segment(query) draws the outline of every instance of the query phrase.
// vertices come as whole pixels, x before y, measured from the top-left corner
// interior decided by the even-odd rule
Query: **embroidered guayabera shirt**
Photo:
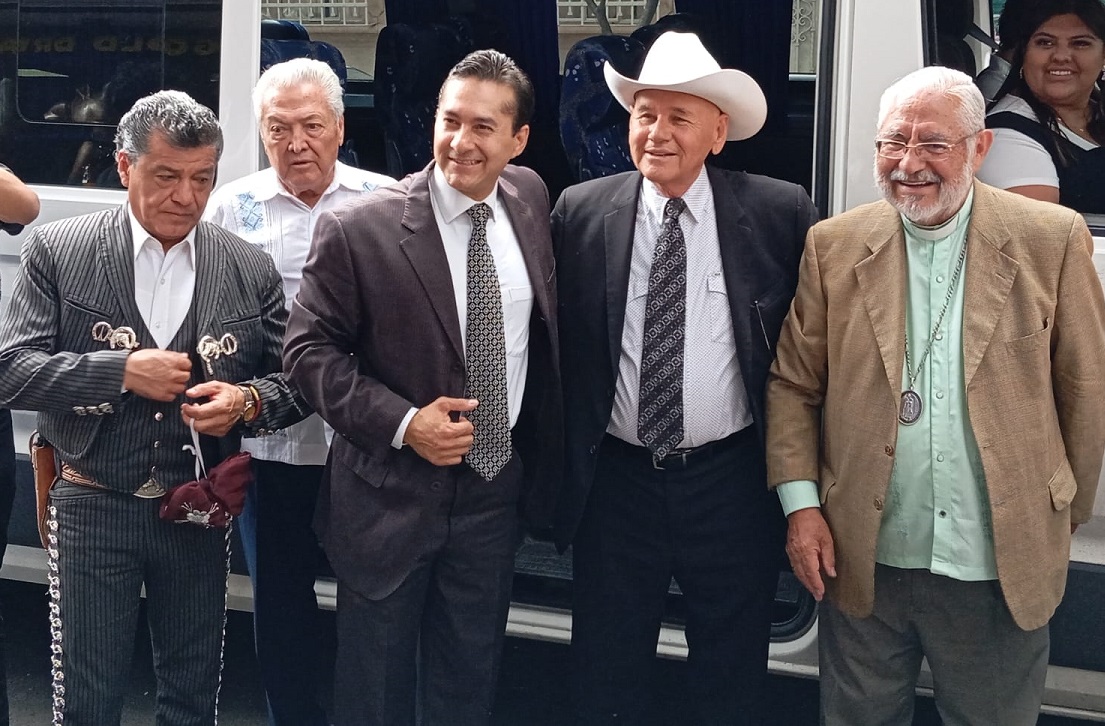
[[[282,278],[286,304],[289,308],[300,286],[316,222],[323,212],[332,210],[377,188],[394,182],[390,177],[348,166],[337,162],[334,179],[313,207],[306,205],[283,187],[271,167],[226,184],[214,193],[209,201],[204,217],[241,237],[271,256]],[[297,465],[324,465],[333,431],[315,414],[301,422],[266,437],[243,439],[242,448],[258,459]]]
[[[997,579],[990,511],[980,453],[969,420],[964,378],[962,335],[965,277],[964,269],[928,356],[913,386],[925,404],[920,419],[912,425],[899,424],[895,459],[877,544],[876,562],[896,567],[923,569],[966,582]],[[903,218],[907,249],[908,283],[907,318],[912,364],[917,367],[945,301],[969,224],[973,192],[957,215],[936,229],[920,228]],[[816,485],[809,480],[783,483],[778,489],[785,513],[819,505]],[[908,381],[908,371],[903,363],[903,381]]]

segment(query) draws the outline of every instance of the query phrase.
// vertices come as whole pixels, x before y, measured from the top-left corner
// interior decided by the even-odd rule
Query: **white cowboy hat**
[[[762,127],[766,119],[767,109],[766,99],[759,85],[747,73],[732,69],[723,69],[704,47],[698,36],[692,33],[666,32],[659,36],[647,54],[639,78],[634,80],[621,75],[607,62],[604,67],[605,79],[612,94],[623,107],[630,111],[636,93],[644,89],[655,89],[682,92],[708,100],[729,116],[727,141],[742,140],[755,135]]]

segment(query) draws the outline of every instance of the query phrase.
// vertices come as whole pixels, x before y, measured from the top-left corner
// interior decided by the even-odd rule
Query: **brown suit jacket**
[[[336,431],[325,473],[315,524],[337,576],[361,595],[375,600],[393,592],[431,547],[437,493],[445,471],[418,456],[410,447],[392,448],[391,441],[409,408],[423,407],[440,396],[465,397],[465,360],[450,270],[428,195],[432,166],[319,218],[300,290],[290,312],[284,352],[285,369],[303,395]],[[550,526],[555,489],[559,482],[561,429],[554,270],[549,227],[549,202],[545,186],[532,170],[508,165],[500,178],[500,194],[518,240],[534,293],[527,378],[520,416],[512,434],[525,471],[521,506],[531,525]]]
[[[1026,631],[1046,625],[1063,595],[1070,549],[1069,523],[1089,520],[1105,450],[1105,299],[1088,250],[1092,239],[1081,217],[1067,208],[1026,199],[976,182],[974,206],[967,237],[963,345],[969,419],[979,446],[988,491],[999,580],[1007,604],[1017,624]],[[894,458],[902,377],[907,289],[904,232],[897,212],[886,202],[873,203],[817,224],[807,237],[797,293],[781,335],[767,387],[769,482],[774,486],[791,480],[817,480],[822,508],[835,540],[837,578],[828,583],[828,596],[843,612],[862,617],[872,612],[876,541]]]

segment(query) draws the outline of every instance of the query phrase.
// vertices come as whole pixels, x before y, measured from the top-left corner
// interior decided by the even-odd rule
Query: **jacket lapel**
[[[609,355],[614,376],[617,377],[621,352],[621,344],[628,293],[629,277],[638,198],[643,177],[638,172],[628,176],[623,184],[615,193],[611,201],[612,210],[604,218],[606,301]]]
[[[530,279],[538,312],[543,320],[550,320],[550,303],[547,292],[552,272],[543,270],[537,251],[531,241],[541,238],[542,233],[530,206],[521,199],[517,188],[508,181],[500,177],[499,187],[502,201],[509,215]]]
[[[400,241],[400,248],[407,257],[455,351],[461,362],[465,359],[451,274],[442,239],[436,223],[430,198],[429,180],[433,167],[432,163],[423,170],[411,176],[401,225],[411,233]]]
[[[854,266],[863,302],[869,317],[883,362],[888,382],[896,398],[902,390],[902,371],[904,359],[904,342],[906,318],[907,268],[904,233],[898,213],[888,204],[879,205],[878,214],[865,241],[872,254]]]
[[[101,232],[99,254],[106,279],[109,286],[116,298],[124,319],[134,330],[145,332],[145,327],[135,299],[134,250],[129,218],[127,212],[128,206],[124,204],[117,209],[110,221]]]
[[[707,167],[714,199],[717,234],[724,278],[727,290],[737,355],[743,375],[748,377],[750,369],[752,348],[750,311],[753,291],[763,286],[763,281],[757,278],[761,268],[755,257],[757,246],[752,237],[752,230],[747,224],[744,208],[731,185],[724,183],[711,168]]]
[[[997,209],[994,195],[982,185],[974,184],[975,196],[967,236],[967,254],[965,266],[964,313],[962,336],[965,386],[969,386],[993,335],[994,330],[1003,311],[1020,265],[1001,251],[1011,235],[1005,221]]]

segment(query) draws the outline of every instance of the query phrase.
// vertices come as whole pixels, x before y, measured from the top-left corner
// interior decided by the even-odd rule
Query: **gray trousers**
[[[945,726],[1036,726],[1044,689],[1050,643],[1048,626],[1025,632],[1014,623],[996,581],[964,582],[918,570],[908,570],[876,565],[874,611],[868,618],[855,618],[842,613],[824,600],[819,615],[821,718],[822,726],[910,726],[913,717],[914,691],[923,656],[927,658],[933,675],[935,702]]]
[[[209,726],[214,724],[221,672],[227,573],[226,530],[166,522],[158,517],[160,500],[96,490],[59,481],[50,494],[58,544],[51,548],[51,626],[54,675],[54,723],[69,726],[118,726],[130,674],[143,583],[147,594],[147,613],[157,685],[155,721],[158,726]]]

